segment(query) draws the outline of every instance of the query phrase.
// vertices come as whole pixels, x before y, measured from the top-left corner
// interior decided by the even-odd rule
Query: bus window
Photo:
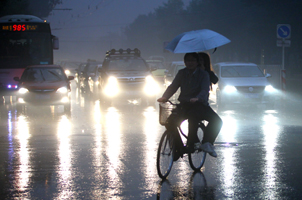
[[[9,62],[10,67],[14,67],[19,68],[22,62],[25,68],[27,65],[42,64],[50,64],[53,62],[52,55],[52,45],[51,38],[50,34],[44,33],[10,33],[5,35],[5,37],[0,37],[1,44],[0,47],[0,65],[4,67]]]

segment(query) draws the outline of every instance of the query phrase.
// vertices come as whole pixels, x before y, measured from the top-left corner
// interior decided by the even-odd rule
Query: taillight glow
[[[6,86],[8,87],[6,88],[11,89],[12,88],[17,89],[18,87],[18,85],[12,85],[10,84]]]

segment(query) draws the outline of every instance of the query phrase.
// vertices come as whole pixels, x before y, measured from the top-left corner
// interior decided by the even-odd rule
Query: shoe
[[[217,157],[217,153],[215,152],[214,147],[211,143],[207,142],[203,144],[201,144],[201,149],[205,152],[209,153],[209,155],[216,158]]]
[[[210,152],[209,155],[216,158],[217,156],[217,154],[214,149],[213,152]]]

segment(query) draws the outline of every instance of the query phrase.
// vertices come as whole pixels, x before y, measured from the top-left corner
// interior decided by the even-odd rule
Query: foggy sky
[[[78,61],[85,60],[89,58],[94,58],[103,53],[101,52],[94,52],[99,50],[95,46],[95,42],[101,37],[106,35],[115,34],[121,35],[122,29],[134,21],[136,17],[142,14],[146,15],[153,11],[168,0],[91,0],[87,1],[77,0],[63,0],[63,4],[56,6],[51,15],[46,20],[50,23],[52,30],[52,34],[60,38],[60,49],[54,52],[55,60],[62,59],[78,59]],[[109,41],[104,50],[112,47],[117,48],[121,48],[114,45],[114,41]],[[191,0],[184,0],[185,3]],[[102,57],[96,59],[102,60]]]

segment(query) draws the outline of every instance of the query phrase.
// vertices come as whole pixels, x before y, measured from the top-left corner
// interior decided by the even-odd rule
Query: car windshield
[[[256,66],[238,65],[234,66],[222,66],[221,69],[221,77],[264,77],[264,75],[260,69]]]
[[[19,33],[13,32],[7,33],[2,32],[0,35],[0,69],[8,66],[11,68],[17,68],[21,66],[24,66],[38,64],[48,64],[52,63],[52,51],[51,36],[49,33],[17,32]]]
[[[28,68],[30,69],[26,69],[23,74],[21,79],[24,81],[56,81],[65,80],[66,78],[66,77],[62,69],[58,68]]]
[[[140,59],[135,59],[127,58],[125,59],[122,58],[118,59],[114,59],[110,60],[109,65],[108,63],[107,69],[111,71],[147,71],[148,69],[144,61]]]
[[[165,65],[164,67],[163,63],[155,62],[148,62],[148,64],[150,68],[165,69]]]
[[[87,72],[92,73],[92,72],[96,72],[96,68],[97,69],[99,64],[91,64],[87,67],[86,71],[87,69]]]

